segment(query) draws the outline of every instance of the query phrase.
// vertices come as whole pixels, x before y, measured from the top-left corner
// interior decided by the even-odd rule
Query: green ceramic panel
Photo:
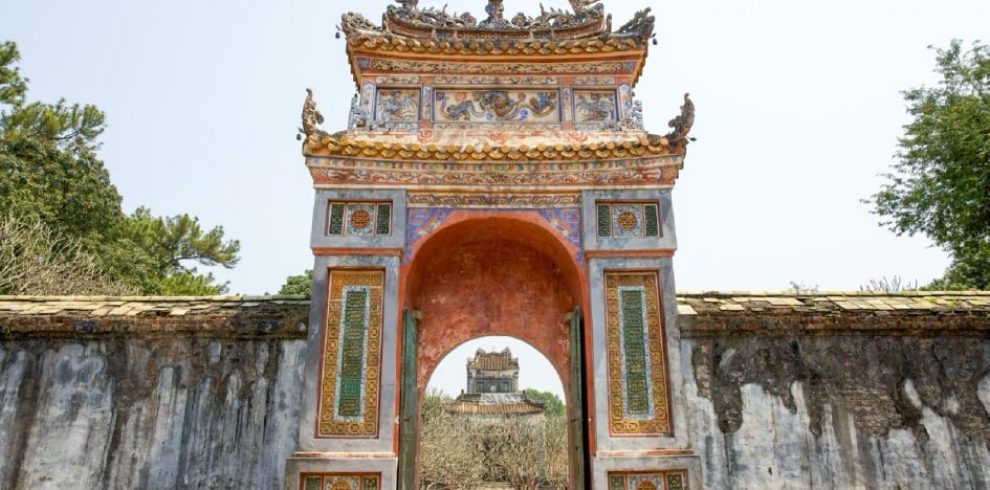
[[[625,490],[625,480],[624,475],[620,474],[609,474],[609,490]]]
[[[626,410],[629,414],[638,415],[644,415],[649,413],[647,359],[644,323],[644,309],[643,292],[639,290],[621,290],[620,295],[620,304],[622,319],[623,350],[625,369],[625,386]]]
[[[378,490],[379,486],[378,485],[378,476],[370,476],[363,479],[363,486],[362,490]]]
[[[364,378],[364,368],[365,352],[364,341],[368,326],[366,320],[368,291],[363,289],[346,290],[344,297],[344,307],[342,323],[343,329],[343,336],[340,349],[340,363],[338,403],[338,414],[347,417],[355,417],[361,415],[361,395]]]
[[[304,490],[321,490],[321,484],[322,480],[321,477],[306,477],[304,481]]]
[[[376,235],[390,235],[391,209],[391,204],[378,204],[377,210],[376,225]]]
[[[659,224],[658,207],[655,205],[645,205],[645,219],[646,223],[645,230],[645,235],[649,237],[659,237]]]
[[[343,223],[345,206],[341,203],[335,203],[331,205],[328,228],[328,234],[333,235],[341,235],[343,232]]]
[[[598,235],[601,237],[610,237],[612,233],[611,212],[610,206],[602,204],[597,206],[597,215]]]

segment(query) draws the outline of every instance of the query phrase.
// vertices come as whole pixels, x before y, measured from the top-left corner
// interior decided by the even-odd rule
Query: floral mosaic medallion
[[[639,203],[635,202],[630,203],[620,202],[597,202],[597,215],[598,237],[628,238],[660,237],[659,206],[656,202]]]
[[[687,490],[687,472],[684,470],[673,470],[671,471],[616,473],[610,473],[608,479],[609,483],[608,490]]]
[[[434,119],[438,122],[493,123],[513,122],[556,123],[560,121],[559,96],[556,90],[519,90],[487,89],[482,90],[442,89],[438,88],[434,92]]]
[[[610,120],[614,121],[618,119],[617,112],[616,92],[612,90],[575,90],[574,93],[575,100],[574,105],[574,111],[575,115],[574,120],[576,124],[587,123],[603,123]]]
[[[376,474],[362,475],[320,474],[303,474],[302,479],[303,483],[302,490],[379,490],[379,484],[380,476]]]
[[[324,336],[318,429],[318,435],[322,437],[372,437],[377,435],[383,312],[384,270],[361,270],[335,269],[330,271],[327,320]]]
[[[327,236],[333,236],[337,235],[358,236],[389,235],[391,228],[391,213],[392,207],[390,202],[330,202],[327,219]]]
[[[607,345],[610,431],[613,435],[628,436],[666,435],[671,433],[665,363],[664,346],[658,278],[656,272],[621,272],[611,271],[605,273],[606,333]]]

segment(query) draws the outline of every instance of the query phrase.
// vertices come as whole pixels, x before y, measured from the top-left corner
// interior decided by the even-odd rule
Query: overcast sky
[[[619,26],[646,5],[655,9],[660,44],[652,49],[637,92],[644,105],[646,127],[663,134],[684,93],[690,91],[698,109],[692,144],[673,196],[680,248],[674,260],[678,290],[783,290],[793,281],[825,289],[856,289],[871,278],[896,275],[924,283],[939,275],[949,261],[923,238],[897,237],[880,227],[862,200],[878,190],[906,118],[900,91],[934,81],[932,45],[944,46],[953,38],[990,40],[990,2],[982,0],[689,1],[612,0],[604,3]],[[223,224],[228,236],[242,240],[242,260],[236,269],[215,271],[236,293],[276,292],[286,276],[312,267],[308,238],[313,192],[295,136],[305,87],[313,87],[328,131],[344,128],[354,87],[345,61],[344,42],[332,37],[343,10],[354,9],[377,21],[389,2],[179,0],[149,2],[133,0],[4,0],[0,7],[0,38],[16,41],[23,54],[22,72],[31,79],[31,99],[94,103],[107,113],[108,126],[101,153],[128,211],[142,205],[160,214],[193,213],[207,225]],[[485,0],[449,0],[450,10],[468,10],[481,19]],[[506,0],[506,12],[538,11],[534,1]],[[422,6],[442,6],[447,0],[422,0]],[[542,0],[548,6],[566,7],[565,0]]]

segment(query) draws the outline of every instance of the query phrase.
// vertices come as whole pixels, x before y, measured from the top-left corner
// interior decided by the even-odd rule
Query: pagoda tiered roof
[[[489,352],[482,349],[478,349],[474,357],[468,359],[467,366],[470,369],[485,371],[507,371],[519,368],[518,358],[513,358],[510,350],[506,348],[501,351],[495,351]]]
[[[508,61],[522,71],[532,73],[540,70],[526,64],[559,63],[564,60],[624,59],[632,63],[622,67],[622,72],[628,72],[635,81],[642,72],[648,44],[654,37],[655,19],[648,8],[637,13],[632,20],[613,31],[611,15],[607,14],[599,0],[570,0],[571,12],[541,6],[541,14],[533,18],[521,12],[510,18],[505,17],[503,0],[490,0],[486,8],[487,19],[479,20],[469,13],[448,13],[446,9],[420,8],[417,0],[398,0],[399,5],[390,5],[377,25],[361,14],[352,12],[344,14],[338,29],[346,36],[352,69],[357,82],[365,71],[401,72],[409,68],[401,63],[377,61],[377,65],[368,57],[385,56],[394,59],[430,59],[454,61]],[[475,68],[467,64],[450,63],[432,68],[435,73],[466,73]],[[608,66],[593,67],[574,65],[574,72],[594,73],[612,69]],[[507,73],[510,66],[501,66],[496,71]],[[416,70],[424,73],[422,64]]]

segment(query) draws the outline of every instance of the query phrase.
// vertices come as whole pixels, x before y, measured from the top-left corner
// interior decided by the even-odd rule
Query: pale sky
[[[934,81],[934,54],[927,45],[945,46],[953,38],[990,41],[990,2],[983,0],[829,0],[703,0],[687,1],[605,0],[617,27],[646,5],[654,8],[660,45],[652,46],[646,70],[636,91],[643,102],[647,129],[665,134],[667,121],[677,113],[683,92],[690,92],[698,108],[692,143],[673,197],[680,249],[674,259],[679,290],[781,290],[794,281],[823,289],[856,289],[871,278],[896,275],[924,283],[941,274],[948,260],[922,237],[898,237],[880,227],[861,200],[876,192],[891,161],[906,116],[900,91]],[[236,293],[276,292],[286,277],[313,266],[308,244],[313,191],[295,136],[305,87],[313,88],[329,132],[344,128],[354,87],[345,60],[344,41],[334,39],[335,26],[344,10],[356,10],[377,22],[389,1],[264,1],[4,0],[0,6],[0,38],[16,41],[23,53],[22,72],[31,79],[30,99],[94,103],[107,113],[108,126],[101,154],[129,212],[141,204],[160,214],[187,212],[199,216],[205,225],[223,224],[228,236],[242,240],[242,260],[236,269],[214,271]],[[450,8],[483,17],[484,0],[449,0]],[[537,13],[536,1],[506,0],[506,11]],[[422,0],[421,6],[442,6],[447,0]],[[565,0],[542,0],[548,6],[567,7]]]

